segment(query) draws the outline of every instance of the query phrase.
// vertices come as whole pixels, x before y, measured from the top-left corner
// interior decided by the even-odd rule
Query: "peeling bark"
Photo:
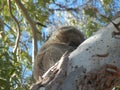
[[[66,53],[65,53],[60,60],[61,61],[59,61],[52,67],[42,76],[42,80],[40,81],[39,81],[30,88],[30,90],[38,90],[38,88],[42,88],[45,87],[45,90],[58,90],[59,87],[63,82],[67,75],[67,68],[66,67],[68,63],[68,59],[69,61],[68,56],[70,54]]]

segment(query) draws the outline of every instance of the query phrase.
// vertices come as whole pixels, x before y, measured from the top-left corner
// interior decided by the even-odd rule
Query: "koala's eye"
[[[78,47],[78,43],[72,42],[71,43],[70,41],[69,46],[75,47]]]

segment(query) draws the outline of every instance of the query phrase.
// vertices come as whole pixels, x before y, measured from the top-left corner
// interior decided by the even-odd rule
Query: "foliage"
[[[16,53],[13,53],[13,48],[14,50],[17,34],[17,26],[10,14],[10,13],[7,0],[3,0],[1,1],[0,2],[0,11],[1,9],[0,16],[0,54],[0,84],[1,82],[0,90],[23,90],[24,87],[26,89],[24,90],[28,90],[29,87],[34,80],[31,80],[32,78],[31,72],[32,70],[31,50],[31,37],[32,39],[31,29],[26,21],[25,17],[22,14],[18,7],[15,3],[14,1],[11,1],[12,10],[12,14],[15,16],[19,23],[20,27],[20,39],[18,48]],[[31,0],[23,0],[22,2],[29,12],[30,16],[34,18],[31,18],[37,22],[39,22],[44,23],[47,18],[49,14],[46,8],[47,3],[49,3],[49,0],[39,0],[38,2],[34,2]],[[38,25],[37,24],[37,27],[40,31],[42,27]],[[42,11],[39,9],[43,9]],[[48,14],[46,14],[47,12]],[[42,4],[43,3],[45,4]]]
[[[113,17],[119,9],[120,5],[118,4],[119,0],[67,0],[61,0],[63,1],[57,0],[20,0],[21,2],[27,10],[31,18],[34,22],[38,30],[36,36],[37,39],[38,37],[38,48],[45,41],[46,37],[46,33],[44,33],[46,29],[51,29],[51,31],[56,28],[62,25],[73,25],[79,28],[85,35],[87,37],[91,36],[93,32],[97,31],[100,27],[105,26],[111,20],[107,19]],[[8,0],[0,0],[0,43],[0,84],[1,82],[0,90],[19,90],[25,88],[25,90],[27,90],[31,84],[33,80],[31,80],[32,78],[31,71],[32,73],[32,58],[31,60],[32,54],[32,31],[30,27],[30,25],[27,21],[25,16],[19,8],[17,4],[14,2],[17,0],[10,0],[11,1],[11,9],[12,13],[17,20],[20,26],[20,38],[16,53],[13,53],[13,49],[14,49],[18,32],[16,23],[13,19],[10,13],[10,9],[8,6]],[[41,32],[43,37],[42,39],[40,38]],[[47,25],[47,28],[45,28],[45,25]],[[104,15],[105,17],[102,16]]]
[[[10,44],[10,40],[11,41],[8,36],[9,33],[7,32],[4,33],[1,34],[4,34],[2,38],[1,40],[0,38],[0,42],[3,42],[1,43],[0,44],[0,53],[1,51],[0,56],[0,84],[1,82],[0,90],[9,90],[13,88],[11,87],[16,87],[16,85],[19,85],[20,87],[21,79],[21,74],[18,73],[21,73],[22,69],[22,65],[18,60],[17,58],[20,58],[18,57],[13,53],[10,51],[10,47],[8,47],[8,44]]]
[[[120,90],[120,86],[116,86],[113,90]]]
[[[67,0],[64,0],[64,3],[63,3],[59,1],[60,2],[55,2],[55,6],[50,9],[55,10],[54,13],[55,11],[55,16],[53,20],[54,20],[53,22],[58,24],[54,24],[58,26],[60,25],[73,25],[77,27],[82,31],[85,33],[86,37],[87,37],[91,36],[93,32],[97,31],[99,28],[105,26],[109,21],[110,23],[110,19],[115,16],[115,14],[119,11],[120,7],[120,5],[118,4],[120,1],[118,0],[109,0],[111,1],[103,0],[72,0],[68,2]],[[59,20],[57,19],[60,18],[58,23],[56,20]]]

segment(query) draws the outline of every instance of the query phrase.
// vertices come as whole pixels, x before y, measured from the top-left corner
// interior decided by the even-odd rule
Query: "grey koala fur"
[[[34,63],[34,72],[33,74],[36,81],[40,80],[39,79],[39,76],[41,76],[53,65],[57,62],[66,51],[72,51],[78,47],[85,39],[84,40],[84,36],[79,30],[72,26],[64,26],[60,28],[54,32],[48,40],[40,49],[37,54],[36,59]]]

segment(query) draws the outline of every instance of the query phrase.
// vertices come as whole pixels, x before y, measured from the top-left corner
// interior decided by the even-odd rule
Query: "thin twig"
[[[37,25],[40,25],[44,27],[48,27],[47,26],[39,22],[36,22]]]
[[[15,31],[8,25],[9,24],[4,23],[5,26],[11,30]]]
[[[11,1],[12,0],[8,0],[8,3],[10,14],[15,23],[16,23],[17,27],[17,35],[15,45],[13,51],[13,53],[16,53],[17,48],[19,44],[20,36],[20,26],[18,21],[14,15],[12,14]]]
[[[2,11],[4,7],[4,2],[2,2],[2,4],[0,8],[0,11]]]

